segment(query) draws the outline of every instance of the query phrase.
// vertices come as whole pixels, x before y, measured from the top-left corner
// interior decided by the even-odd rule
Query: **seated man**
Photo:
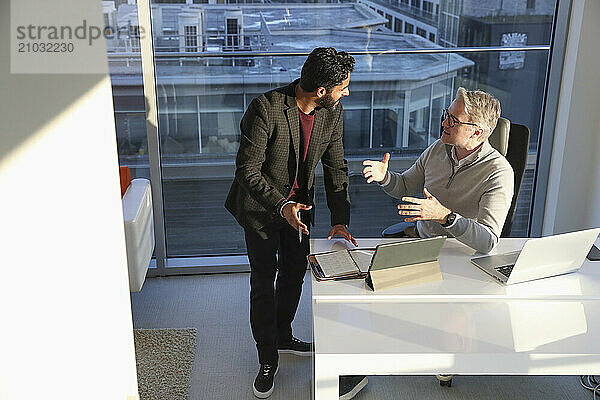
[[[382,161],[365,160],[363,174],[368,183],[378,182],[386,193],[407,203],[398,205],[399,214],[406,217],[405,222],[417,222],[413,225],[404,230],[408,236],[429,237],[440,235],[450,236],[479,252],[488,253],[496,246],[512,200],[514,179],[512,168],[506,159],[488,143],[488,138],[495,127],[501,111],[499,101],[489,94],[481,91],[468,91],[461,87],[449,108],[443,111],[442,137],[426,149],[409,169],[402,173],[388,172],[389,153],[385,154]],[[425,198],[405,197],[422,191]]]

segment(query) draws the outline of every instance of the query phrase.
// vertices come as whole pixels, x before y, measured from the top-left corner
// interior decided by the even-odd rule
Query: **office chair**
[[[511,130],[511,123],[507,118],[499,117],[496,127],[488,139],[490,145],[506,157],[509,145],[510,136]]]
[[[509,120],[500,116],[496,127],[488,139],[489,143],[504,156],[507,156],[507,153],[509,146],[511,124]],[[382,232],[382,237],[387,238],[404,237],[403,231],[409,224],[404,222],[400,222],[385,228]],[[440,124],[440,130],[444,129],[441,122]],[[511,204],[511,208],[514,214],[514,209]],[[521,179],[519,179],[519,187],[521,183]],[[513,202],[517,202],[513,196]],[[511,226],[512,224],[512,217],[511,219]],[[510,225],[508,229],[510,230]]]
[[[530,135],[530,129],[524,125],[518,124],[512,124],[510,128],[510,133],[508,143],[508,148],[505,157],[512,167],[514,172],[514,192],[510,207],[501,233],[501,237],[509,237],[514,218],[517,200],[519,195],[526,164],[527,160]]]

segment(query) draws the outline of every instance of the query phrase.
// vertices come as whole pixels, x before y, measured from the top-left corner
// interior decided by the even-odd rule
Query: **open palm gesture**
[[[403,216],[408,216],[405,220],[407,222],[413,222],[421,220],[433,220],[441,223],[445,222],[447,216],[451,211],[451,210],[443,206],[434,196],[430,194],[428,190],[424,188],[425,199],[423,199],[412,197],[403,197],[402,201],[406,202],[411,204],[398,204],[398,213]]]
[[[385,180],[386,175],[388,168],[388,163],[391,157],[389,153],[385,153],[384,157],[382,161],[368,160],[363,161],[363,165],[366,167],[363,170],[363,176],[367,179],[367,183],[376,182],[381,182]]]

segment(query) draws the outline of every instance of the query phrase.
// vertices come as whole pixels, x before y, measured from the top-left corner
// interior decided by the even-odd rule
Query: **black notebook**
[[[367,274],[375,248],[357,248],[355,249],[345,249],[308,255],[308,260],[314,275],[317,280],[337,280],[344,279],[363,278]]]

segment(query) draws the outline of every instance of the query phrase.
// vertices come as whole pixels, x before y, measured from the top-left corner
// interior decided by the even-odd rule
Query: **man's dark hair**
[[[339,85],[347,78],[349,73],[353,71],[355,62],[354,58],[346,52],[337,50],[331,47],[326,48],[315,48],[309,55],[302,68],[300,82],[300,87],[305,91],[311,92],[322,86],[328,90],[335,86]]]

